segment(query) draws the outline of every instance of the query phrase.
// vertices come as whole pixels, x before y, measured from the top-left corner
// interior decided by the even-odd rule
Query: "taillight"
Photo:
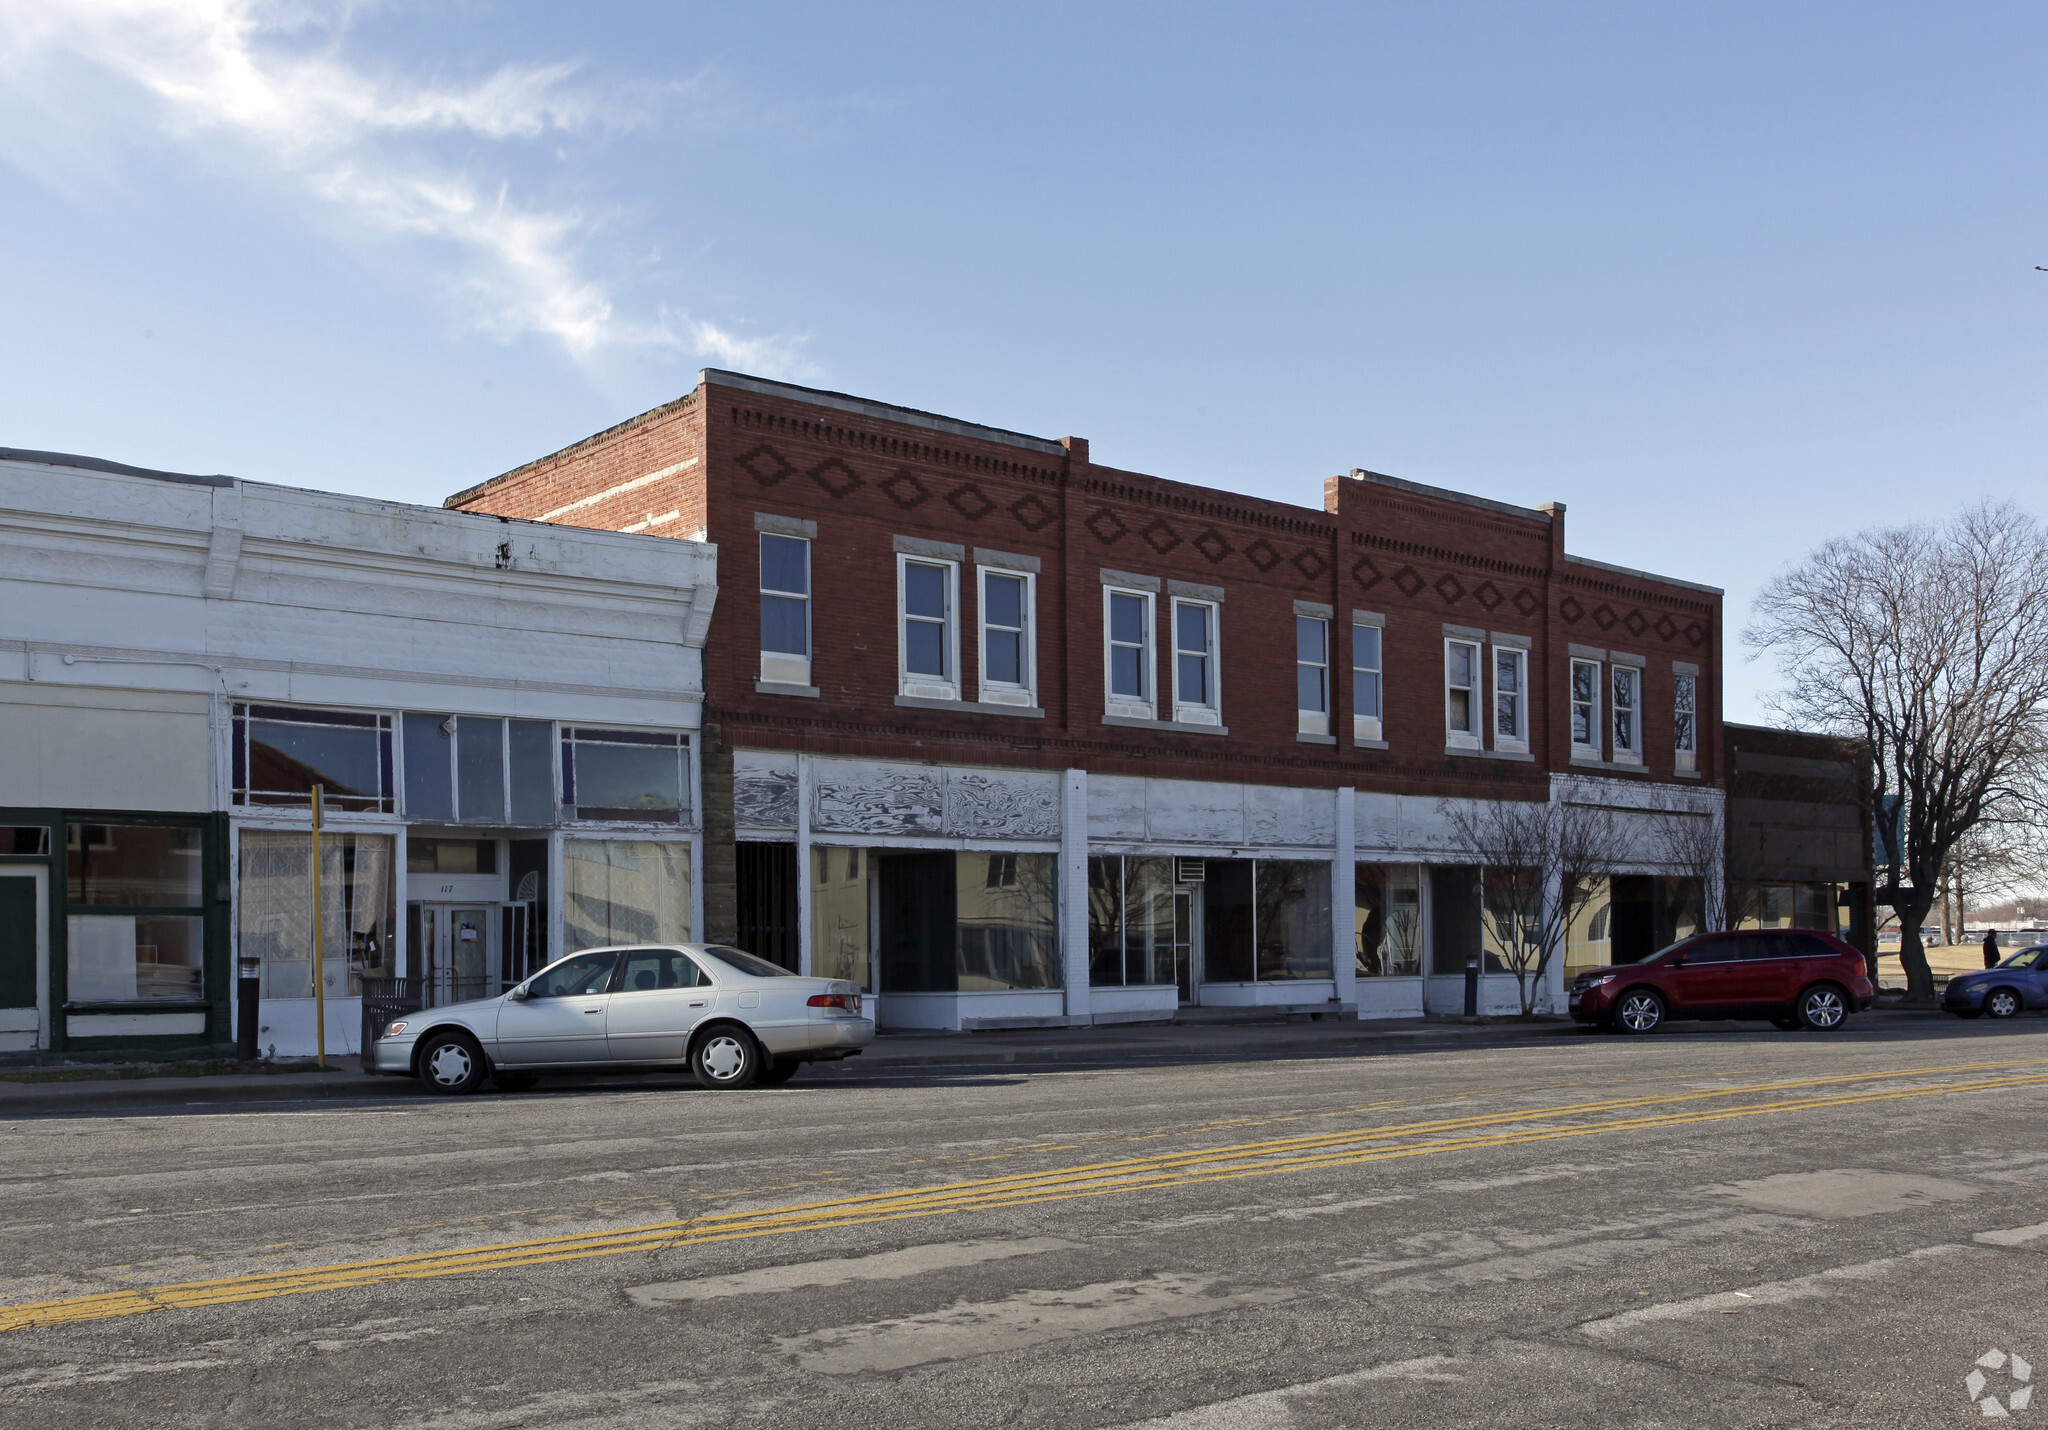
[[[840,993],[812,995],[808,1000],[808,1006],[815,1008],[837,1008],[850,1011],[858,1011],[858,996]]]

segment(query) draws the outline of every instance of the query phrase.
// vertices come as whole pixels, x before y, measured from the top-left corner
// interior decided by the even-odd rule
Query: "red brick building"
[[[448,499],[451,508],[712,541],[719,547],[720,597],[706,652],[706,935],[875,988],[887,1022],[924,1027],[1169,1016],[1186,1003],[1364,1014],[1414,1012],[1452,999],[1448,983],[1485,944],[1477,868],[1449,840],[1440,800],[1570,800],[1710,816],[1719,806],[1721,592],[1567,554],[1562,504],[1526,509],[1360,471],[1325,480],[1320,511],[1096,465],[1084,439],[1054,441],[737,374],[707,370],[694,393]],[[1647,856],[1635,880],[1670,878]]]

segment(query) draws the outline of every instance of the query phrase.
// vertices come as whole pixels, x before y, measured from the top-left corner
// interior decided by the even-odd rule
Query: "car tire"
[[[766,1064],[756,1075],[757,1085],[778,1086],[788,1083],[801,1070],[802,1062],[794,1059],[777,1059]]]
[[[1779,1017],[1770,1019],[1773,1026],[1779,1029],[1787,1031],[1801,1031],[1805,1025],[1796,1017]]]
[[[1849,1000],[1843,989],[1831,984],[1817,984],[1803,991],[1796,1005],[1798,1020],[1802,1028],[1815,1031],[1835,1031],[1845,1025],[1849,1016]]]
[[[1649,988],[1636,988],[1623,993],[1614,1006],[1612,1025],[1617,1031],[1634,1035],[1647,1034],[1656,1030],[1664,1020],[1666,1011],[1663,998]]]
[[[522,1092],[529,1091],[536,1087],[540,1079],[538,1074],[529,1072],[509,1072],[493,1071],[491,1081],[502,1092]]]
[[[700,1084],[710,1090],[736,1090],[754,1085],[762,1071],[764,1062],[757,1043],[745,1028],[728,1024],[712,1028],[700,1036],[690,1051],[690,1066]]]
[[[418,1076],[429,1090],[439,1095],[454,1096],[474,1093],[488,1075],[488,1067],[481,1049],[470,1036],[457,1032],[444,1032],[433,1036],[421,1050],[418,1059]]]
[[[2023,1006],[2022,1000],[2017,991],[2007,988],[1996,988],[1987,993],[1983,1000],[1982,1012],[1992,1019],[2007,1019],[2015,1016]]]

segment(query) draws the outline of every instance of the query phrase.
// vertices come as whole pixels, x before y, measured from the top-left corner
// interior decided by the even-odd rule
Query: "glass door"
[[[412,906],[409,915],[416,912],[417,922],[408,917],[409,932],[415,935],[409,962],[420,982],[424,1006],[438,1006],[488,997],[499,989],[498,941],[494,936],[495,907],[483,905],[441,905],[421,903]]]
[[[44,869],[30,866],[0,867],[0,1052],[31,1051],[46,1046],[44,1006],[47,1002],[48,980]]]
[[[1191,1005],[1196,1001],[1195,990],[1200,978],[1197,962],[1198,945],[1197,920],[1197,903],[1193,889],[1177,888],[1173,893],[1174,963],[1179,1002],[1183,1005]]]

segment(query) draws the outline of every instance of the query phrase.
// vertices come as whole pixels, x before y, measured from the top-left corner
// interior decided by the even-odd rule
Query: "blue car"
[[[1966,1019],[1985,1015],[1999,1019],[2012,1017],[2025,1008],[2048,1009],[2048,944],[2037,944],[2017,951],[1993,968],[1954,976],[1947,985],[1942,1004],[1944,1010]]]

